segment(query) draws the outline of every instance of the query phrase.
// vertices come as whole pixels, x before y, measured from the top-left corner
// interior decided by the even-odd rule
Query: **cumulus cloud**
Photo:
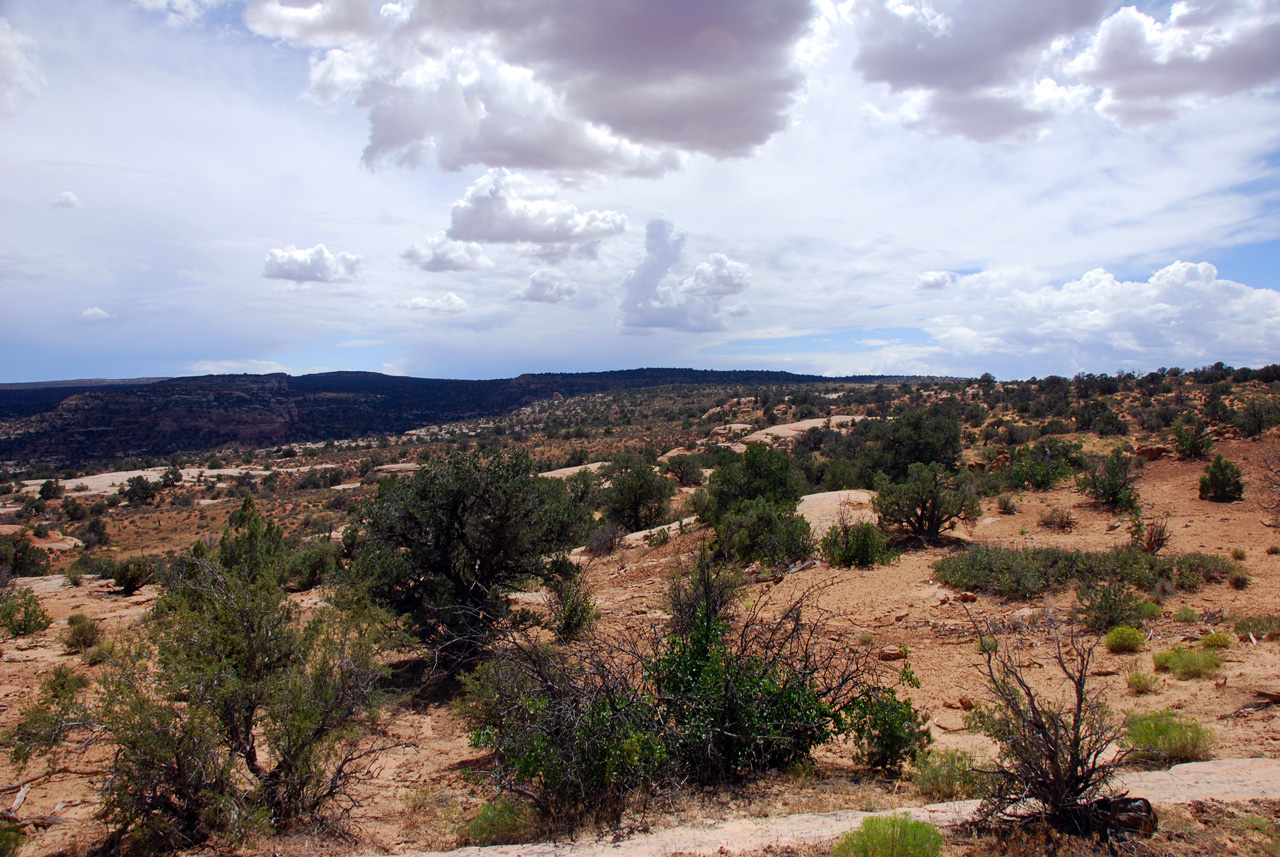
[[[452,314],[464,312],[468,309],[467,303],[452,292],[447,292],[443,297],[435,298],[413,298],[398,304],[400,308],[434,314]]]
[[[750,278],[747,266],[729,259],[722,254],[714,254],[709,262],[698,265],[691,276],[672,282],[670,275],[682,259],[686,236],[668,220],[654,219],[646,225],[645,255],[637,266],[623,279],[620,303],[620,323],[624,332],[641,332],[649,329],[664,328],[697,332],[724,329],[721,302],[723,297],[740,293],[747,288]],[[728,312],[736,317],[749,311],[744,304],[736,304]]]
[[[278,362],[253,359],[234,359],[230,360],[207,360],[195,361],[187,365],[187,370],[190,374],[205,375],[236,374],[300,374],[293,369]],[[318,368],[311,371],[326,371]]]
[[[555,188],[537,186],[525,176],[499,168],[490,170],[470,187],[461,199],[453,204],[447,237],[454,240],[503,243],[565,244],[572,245],[591,244],[624,231],[627,225],[626,217],[619,212],[593,210],[581,212],[573,204],[557,199]]]
[[[79,199],[76,194],[70,191],[63,191],[55,195],[52,200],[52,205],[56,207],[75,209],[84,208],[84,204]]]
[[[271,249],[267,255],[263,275],[269,278],[290,280],[298,282],[338,282],[352,279],[361,260],[360,256],[344,252],[333,254],[321,243],[309,249],[301,249],[291,245],[281,249]]]
[[[1123,123],[1131,124],[1169,119],[1196,97],[1217,96],[1275,86],[1280,78],[1280,6],[1273,2],[1232,2],[1228,0],[1212,0],[1198,4],[1174,2],[1164,23],[1132,6],[1120,8],[1101,23],[1087,48],[1069,63],[1066,70],[1103,89],[1099,110]]]
[[[112,317],[104,310],[96,306],[84,309],[79,315],[80,319],[95,320],[105,319]]]
[[[568,300],[576,295],[578,291],[577,285],[561,272],[554,269],[540,269],[532,273],[527,284],[512,294],[513,299],[535,302],[550,303],[557,303]]]
[[[517,4],[503,2],[357,3],[346,0],[246,0],[243,21],[254,33],[311,50],[311,95],[320,100],[352,98],[369,112],[370,130],[365,163],[416,166],[433,162],[450,171],[477,164],[573,173],[656,175],[680,167],[689,151],[722,157],[745,155],[784,128],[804,81],[796,60],[796,43],[808,36],[815,9],[811,0],[620,0],[604,3],[581,0],[530,0]],[[142,0],[177,17],[215,0]]]
[[[1146,281],[1123,281],[1104,269],[1095,269],[1064,285],[1028,289],[1011,286],[1010,279],[997,271],[962,277],[957,282],[957,311],[930,325],[945,349],[955,354],[1021,354],[1052,371],[1063,372],[1068,366],[1097,365],[1104,360],[1113,365],[1186,365],[1209,358],[1271,363],[1280,345],[1280,293],[1219,278],[1213,264],[1177,262],[1158,270]]]
[[[943,271],[927,271],[920,274],[917,280],[917,288],[921,290],[942,290],[952,285],[954,281],[954,276],[951,272]]]
[[[494,263],[486,256],[478,243],[451,240],[443,233],[439,233],[427,242],[413,244],[404,252],[403,257],[423,270],[431,272],[453,272],[486,270],[494,267]]]
[[[14,112],[22,99],[37,94],[44,86],[44,79],[40,69],[35,41],[12,27],[6,18],[0,16],[0,116]]]

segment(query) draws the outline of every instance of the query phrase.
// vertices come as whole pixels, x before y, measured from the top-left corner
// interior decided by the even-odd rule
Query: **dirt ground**
[[[921,687],[908,695],[930,714],[936,746],[964,748],[982,757],[992,751],[984,739],[963,730],[961,701],[984,699],[974,625],[990,617],[1018,630],[1005,639],[1046,690],[1055,684],[1049,632],[1035,622],[1039,611],[1071,605],[1070,593],[1035,602],[1008,602],[982,595],[968,604],[934,580],[931,565],[967,540],[1015,547],[1027,545],[1105,549],[1128,540],[1122,521],[1087,504],[1084,497],[1066,483],[1053,491],[1022,494],[1015,515],[1000,515],[993,500],[985,501],[984,515],[971,530],[957,530],[954,544],[908,551],[891,566],[848,570],[817,563],[773,583],[753,584],[746,598],[784,598],[814,584],[824,584],[823,605],[877,650],[906,646]],[[1184,606],[1223,624],[1230,616],[1280,613],[1280,556],[1266,553],[1280,539],[1249,489],[1241,503],[1219,504],[1197,499],[1197,485],[1204,463],[1166,458],[1145,465],[1139,483],[1145,517],[1168,515],[1171,539],[1166,551],[1223,553],[1242,548],[1252,584],[1240,591],[1221,583],[1168,598],[1142,653],[1118,656],[1098,647],[1093,677],[1116,712],[1174,707],[1214,729],[1217,758],[1280,757],[1280,708],[1236,715],[1258,690],[1280,691],[1280,642],[1235,643],[1217,680],[1180,681],[1166,674],[1157,693],[1137,698],[1126,689],[1125,675],[1132,667],[1152,672],[1152,654],[1216,626],[1212,622],[1178,623],[1171,615]],[[466,771],[482,760],[446,701],[408,699],[392,708],[385,722],[402,746],[382,756],[373,777],[356,789],[360,804],[352,818],[351,838],[281,837],[244,845],[247,854],[398,854],[465,845],[459,829],[491,797]],[[696,822],[843,809],[871,810],[923,804],[909,782],[879,782],[854,767],[849,747],[837,744],[818,749],[813,767],[770,775],[750,786],[686,794],[635,822],[653,829]],[[47,671],[61,663],[80,663],[58,641],[68,615],[77,612],[105,621],[108,631],[122,633],[143,614],[155,596],[150,587],[124,598],[111,582],[87,578],[76,588],[60,576],[18,580],[35,591],[55,622],[46,632],[3,644],[0,662],[0,727],[10,726]],[[706,536],[694,529],[659,547],[627,546],[611,556],[583,562],[606,626],[641,626],[659,620],[667,577]],[[35,836],[22,854],[84,853],[104,832],[95,820],[91,776],[64,775],[33,787],[20,811],[23,816],[56,815],[75,820]],[[156,553],[220,531],[231,506],[135,515],[121,534],[126,553],[150,542]],[[1207,804],[1166,829],[1161,854],[1209,853],[1248,841],[1247,831],[1204,825],[1195,815],[1228,812]],[[855,517],[869,515],[868,492],[836,492],[806,499],[800,506],[818,535],[843,511]],[[1214,449],[1244,467],[1246,484],[1257,484],[1256,466],[1264,449],[1280,450],[1280,441],[1224,441]],[[1068,534],[1046,530],[1039,517],[1050,505],[1069,509],[1079,522]],[[974,854],[975,843],[951,842],[948,854]],[[0,774],[9,782],[23,775],[3,762]],[[295,516],[309,505],[294,503],[282,509]]]

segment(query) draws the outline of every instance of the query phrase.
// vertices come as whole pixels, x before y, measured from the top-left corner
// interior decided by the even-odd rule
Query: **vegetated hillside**
[[[79,394],[109,389],[114,392],[120,392],[166,379],[160,378],[141,378],[137,379],[87,379],[47,382],[0,384],[0,421],[16,420],[53,410],[66,399]]]
[[[502,414],[557,394],[568,397],[587,393],[680,384],[746,385],[900,381],[906,379],[866,376],[836,379],[779,372],[641,369],[611,372],[535,374],[510,379],[456,380],[408,378],[363,372],[337,372],[294,377],[282,373],[267,375],[218,375],[164,380],[111,389],[89,386],[0,387],[0,459],[73,461],[128,455],[166,455],[176,451],[205,449],[224,444],[267,444],[403,432],[426,424]]]

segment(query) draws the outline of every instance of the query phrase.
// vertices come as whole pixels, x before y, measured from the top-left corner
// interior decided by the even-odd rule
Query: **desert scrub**
[[[1280,555],[1280,545],[1270,545],[1266,550],[1266,554],[1270,556]]]
[[[865,819],[860,827],[843,835],[832,848],[832,857],[937,857],[943,845],[943,837],[933,825],[911,819],[909,815],[903,813],[887,816],[875,816]]]
[[[898,554],[888,548],[887,539],[872,522],[853,522],[842,513],[836,523],[831,526],[821,540],[820,549],[823,556],[831,565],[843,567],[871,567],[877,564],[887,564],[897,559]]]
[[[976,798],[985,795],[987,782],[983,774],[975,769],[976,761],[972,755],[964,751],[955,749],[935,750],[931,749],[918,752],[912,765],[910,779],[917,787],[923,797],[937,802]]]
[[[1182,623],[1195,623],[1199,621],[1199,615],[1190,607],[1184,606],[1175,611],[1172,616],[1172,620]]]
[[[1217,454],[1211,463],[1206,465],[1205,472],[1200,478],[1199,487],[1199,499],[1217,502],[1231,502],[1242,499],[1244,490],[1242,470],[1238,466],[1224,458],[1221,454]]]
[[[1161,683],[1160,678],[1152,674],[1133,669],[1126,674],[1126,683],[1129,689],[1133,694],[1141,696],[1157,692]]]
[[[99,622],[79,613],[74,613],[67,618],[67,627],[61,636],[61,641],[68,650],[81,654],[93,648],[101,641],[101,630]]]
[[[1172,672],[1180,681],[1206,677],[1215,673],[1221,666],[1223,662],[1222,656],[1215,651],[1200,649],[1189,649],[1182,646],[1177,646],[1173,649],[1156,654],[1153,658],[1153,664],[1156,672]]]
[[[1054,548],[1008,548],[976,544],[932,564],[939,581],[954,588],[1014,598],[1028,598],[1063,589],[1077,581],[1096,586],[1108,580],[1148,592],[1169,588],[1194,591],[1204,584],[1222,582],[1239,566],[1227,558],[1195,552],[1180,555],[1156,556],[1128,547],[1107,551],[1092,552]]]
[[[1126,719],[1126,734],[1122,744],[1129,750],[1128,760],[1139,765],[1165,768],[1178,764],[1210,759],[1215,734],[1191,718],[1168,709],[1156,711],[1131,713]]]
[[[1251,577],[1246,570],[1242,568],[1238,568],[1231,571],[1227,579],[1228,583],[1233,589],[1242,590],[1248,587],[1251,582]]]
[[[1108,631],[1104,639],[1104,644],[1111,653],[1131,653],[1140,651],[1145,639],[1143,634],[1135,628],[1123,625],[1119,625]]]
[[[1208,649],[1221,649],[1230,648],[1232,641],[1230,635],[1224,632],[1213,631],[1205,633],[1199,640],[1202,646]]]
[[[1077,525],[1077,519],[1070,511],[1059,507],[1053,507],[1042,513],[1039,519],[1042,526],[1047,529],[1060,532],[1069,532]]]
[[[24,586],[15,586],[11,585],[0,594],[0,626],[13,637],[25,636],[43,631],[52,624],[52,620],[41,606],[37,597],[32,590]]]
[[[1280,615],[1244,617],[1236,619],[1234,629],[1241,639],[1245,639],[1252,635],[1256,638],[1268,640],[1275,640],[1280,639]]]
[[[997,499],[997,505],[999,513],[1005,515],[1014,515],[1018,510],[1018,505],[1014,496],[1009,494],[1000,494]]]
[[[509,845],[530,842],[536,839],[539,831],[535,814],[527,804],[515,800],[505,795],[500,795],[482,807],[476,815],[463,826],[463,835],[469,844],[475,846]]]

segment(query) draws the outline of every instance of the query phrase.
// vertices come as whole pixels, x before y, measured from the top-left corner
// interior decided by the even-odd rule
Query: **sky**
[[[1280,361],[1280,0],[1202,0],[1122,6],[1102,0],[142,0],[0,0],[0,382],[247,372],[362,370],[426,377],[478,378],[657,366],[857,374],[995,375],[1004,378]]]

